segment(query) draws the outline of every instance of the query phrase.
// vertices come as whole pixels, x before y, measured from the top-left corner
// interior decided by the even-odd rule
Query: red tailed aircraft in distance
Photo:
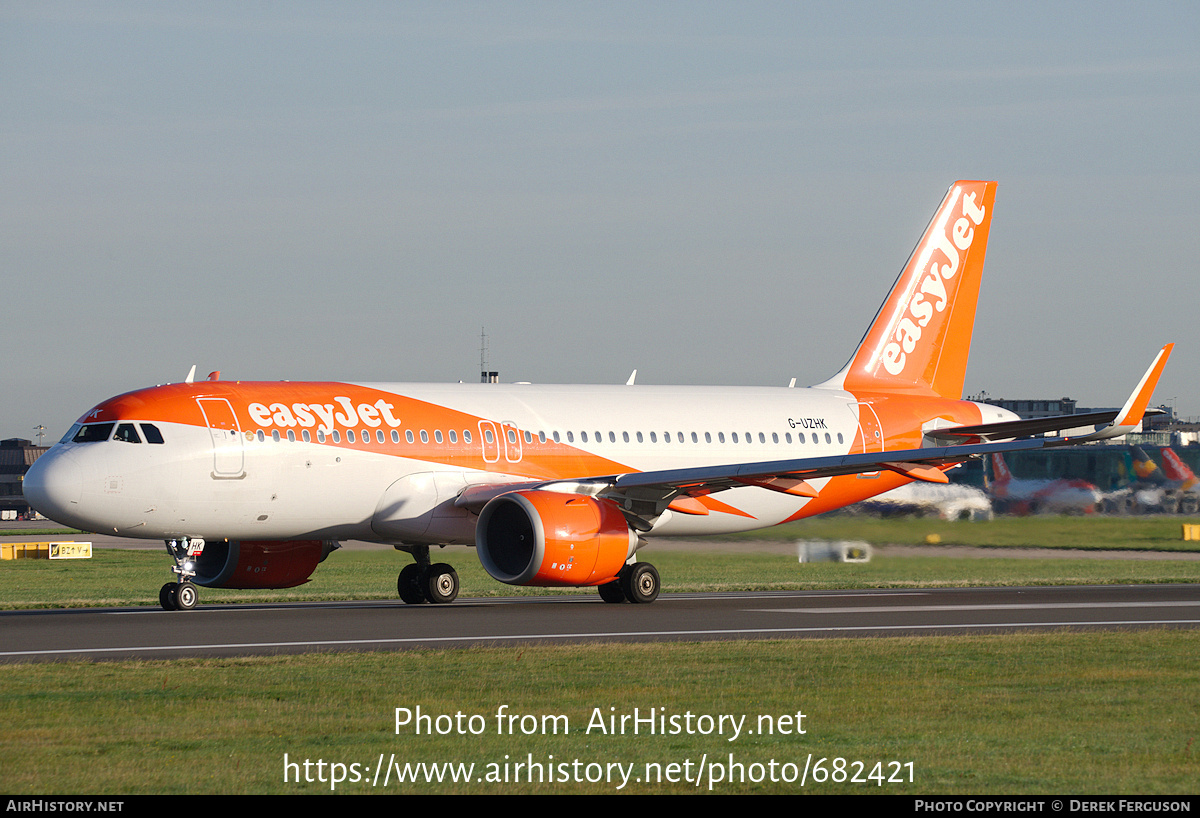
[[[993,506],[996,512],[1020,515],[1043,513],[1064,514],[1094,512],[1101,499],[1101,493],[1096,486],[1082,479],[1015,479],[1000,452],[991,456],[993,477],[988,486],[988,492],[993,499]]]
[[[371,540],[408,552],[415,560],[398,573],[398,594],[407,603],[450,603],[459,591],[458,575],[449,564],[431,562],[430,549],[445,544],[473,545],[484,568],[496,580],[514,585],[596,586],[605,602],[653,602],[660,590],[659,574],[636,556],[649,537],[725,533],[771,526],[843,507],[913,480],[946,483],[945,468],[993,452],[1054,446],[1122,435],[1138,426],[1172,346],[1163,347],[1120,411],[1025,421],[998,407],[961,399],[996,188],[995,182],[958,181],[949,189],[848,364],[828,380],[812,388],[393,383],[187,381],[133,391],[104,401],[88,411],[27,473],[23,490],[34,508],[54,520],[90,531],[164,540],[178,576],[159,591],[163,608],[185,610],[197,604],[197,587],[282,588],[303,584],[341,540]],[[1075,438],[1030,436],[1097,423],[1096,431]]]

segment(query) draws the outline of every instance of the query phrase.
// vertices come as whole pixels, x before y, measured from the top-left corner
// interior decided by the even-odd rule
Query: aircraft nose
[[[23,492],[32,507],[44,516],[61,523],[68,523],[78,515],[83,485],[83,469],[74,457],[65,451],[52,449],[32,464],[23,481]]]

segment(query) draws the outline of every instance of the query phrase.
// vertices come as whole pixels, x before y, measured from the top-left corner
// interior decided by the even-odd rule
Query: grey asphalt
[[[407,648],[609,641],[616,642],[775,638],[867,637],[1061,629],[1181,627],[1195,629],[1200,622],[1200,585],[955,589],[663,594],[653,605],[605,604],[595,596],[460,599],[448,606],[406,605],[398,601],[204,605],[190,612],[167,612],[154,608],[43,610],[0,612],[0,662],[76,659],[162,658],[274,654],[329,650],[402,650]],[[951,549],[933,546],[923,553],[976,552],[985,556],[1064,557],[1084,553],[1049,550]],[[163,549],[162,542],[86,534],[95,547]],[[730,543],[655,541],[655,548],[730,548]],[[795,550],[790,542],[738,542],[743,550]],[[55,528],[55,523],[19,524],[23,528]],[[346,543],[345,547],[381,548],[378,544]],[[1175,554],[1149,556],[1171,559],[1200,556]],[[1129,559],[1134,552],[1115,552]]]
[[[664,594],[650,605],[607,604],[594,596],[459,600],[449,605],[406,605],[400,602],[300,603],[258,605],[203,605],[187,613],[147,608],[0,611],[0,662],[82,659],[175,658],[189,656],[262,655],[319,651],[392,650],[548,643],[686,641],[754,639],[891,636],[1076,629],[1196,628],[1200,623],[1200,585],[1161,585],[859,591]]]

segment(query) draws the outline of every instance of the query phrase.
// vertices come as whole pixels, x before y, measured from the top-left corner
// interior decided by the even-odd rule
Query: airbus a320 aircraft
[[[399,573],[398,593],[405,602],[450,603],[458,593],[458,576],[450,565],[430,563],[430,546],[473,544],[486,571],[497,580],[515,585],[596,586],[605,602],[653,602],[660,590],[659,574],[635,555],[648,536],[718,534],[770,526],[840,508],[913,480],[946,483],[945,469],[986,453],[1058,445],[1121,435],[1137,426],[1172,347],[1163,348],[1120,412],[1024,421],[999,407],[961,400],[996,184],[962,180],[951,187],[848,364],[828,381],[811,388],[240,382],[187,380],[119,395],[92,408],[29,470],[23,488],[33,507],[54,520],[91,531],[165,540],[177,577],[159,592],[164,609],[191,609],[197,602],[197,587],[282,588],[303,584],[342,539],[390,543],[415,559]],[[1026,436],[1100,423],[1094,432],[1073,439]]]
[[[1041,513],[1068,514],[1093,512],[1102,497],[1096,486],[1081,479],[1015,479],[1000,452],[991,455],[993,478],[988,487],[988,492],[993,498],[996,511],[1009,514],[1022,515]]]

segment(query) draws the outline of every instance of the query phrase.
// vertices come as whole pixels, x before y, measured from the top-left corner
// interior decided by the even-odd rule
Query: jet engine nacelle
[[[476,530],[477,551],[484,568],[495,580],[514,585],[549,586],[586,586],[602,584],[613,579],[636,549],[638,539],[614,502],[588,496],[541,490],[527,490],[508,493],[493,498],[481,511]]]
[[[203,551],[196,561],[196,575],[192,581],[201,586],[240,589],[290,588],[306,583],[320,562],[339,545],[333,540],[298,540],[294,541],[207,541]]]

